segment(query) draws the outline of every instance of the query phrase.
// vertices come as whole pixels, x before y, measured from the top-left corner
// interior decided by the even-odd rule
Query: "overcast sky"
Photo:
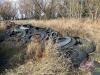
[[[20,0],[0,0],[0,3],[3,3],[5,1],[9,1],[15,3],[13,2],[18,2]]]

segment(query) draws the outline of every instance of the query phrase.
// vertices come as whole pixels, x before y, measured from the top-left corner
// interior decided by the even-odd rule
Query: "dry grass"
[[[100,49],[99,51],[100,47],[100,24],[98,19],[98,21],[94,21],[93,23],[93,21],[88,19],[82,20],[73,19],[69,20],[65,19],[59,19],[55,20],[38,20],[40,21],[34,20],[24,20],[14,21],[18,24],[23,24],[30,23],[34,25],[35,26],[46,27],[50,27],[58,31],[65,36],[78,36],[86,38],[88,38],[95,41],[97,45],[97,49],[94,56],[95,60],[100,61],[100,54],[99,56]],[[42,59],[36,58],[40,60],[36,61],[34,60],[27,60],[25,64],[23,64],[18,67],[13,69],[7,70],[6,71],[5,75],[65,75],[69,74],[67,72],[67,62],[65,61],[69,61],[62,56],[64,55],[60,55],[58,51],[52,46],[52,42],[48,41],[45,44],[45,49],[43,51],[43,57],[41,58]],[[37,45],[40,43],[36,43],[36,46],[33,46],[32,42],[29,44],[28,44],[26,49],[25,49],[29,56],[30,55],[33,53],[37,54],[36,55],[37,58],[39,52],[41,55],[41,46]],[[1,29],[4,29],[5,27],[3,22],[1,22],[0,24]],[[73,71],[71,75],[82,75],[82,73],[73,73]],[[87,75],[91,75],[87,73],[85,74],[83,73],[83,75]]]

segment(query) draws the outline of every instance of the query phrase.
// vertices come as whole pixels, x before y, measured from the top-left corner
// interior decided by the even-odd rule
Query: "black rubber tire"
[[[62,46],[57,47],[61,49],[63,49],[61,50],[74,46],[76,42],[76,40],[74,38],[70,37],[71,41],[68,43]]]
[[[80,49],[81,49],[85,51],[87,53],[91,53],[95,51],[96,49],[96,44],[92,41],[88,40],[90,39],[85,39],[79,38],[78,40],[80,41],[77,41],[81,43],[79,45]]]

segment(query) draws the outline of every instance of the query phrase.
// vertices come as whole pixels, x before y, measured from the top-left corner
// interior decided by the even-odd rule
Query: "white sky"
[[[6,1],[7,2],[17,3],[19,0],[0,0],[0,3],[2,3]]]
[[[7,1],[12,1],[17,2],[19,0],[9,0]]]
[[[14,0],[12,1],[16,1],[18,0]]]

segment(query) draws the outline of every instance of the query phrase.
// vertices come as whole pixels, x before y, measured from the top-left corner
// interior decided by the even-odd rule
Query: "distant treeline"
[[[0,20],[7,20],[22,19],[52,19],[64,17],[67,18],[76,18],[80,19],[83,18],[87,18],[96,19],[100,17],[100,0],[20,0],[16,3],[12,3],[8,1],[6,1],[0,4]]]

